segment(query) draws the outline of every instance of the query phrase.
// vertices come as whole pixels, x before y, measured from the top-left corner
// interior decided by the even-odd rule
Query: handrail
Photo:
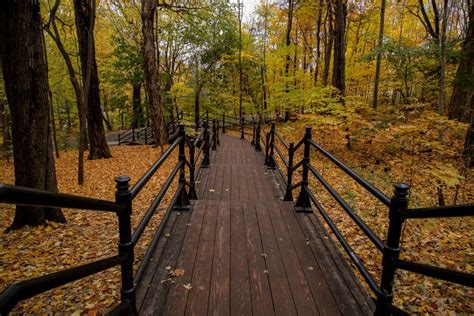
[[[80,196],[62,193],[57,193],[25,187],[8,185],[0,183],[0,203],[5,203],[29,206],[50,207],[58,207],[76,209],[80,209],[100,211],[119,212],[124,209],[115,203],[110,201]],[[28,199],[24,199],[24,195],[28,195]]]
[[[447,269],[419,263],[411,262],[404,260],[397,259],[396,264],[397,268],[435,278],[450,282],[456,283],[465,286],[474,287],[474,275],[472,274]]]
[[[147,225],[154,214],[158,206],[161,202],[166,193],[171,185],[172,182],[175,178],[178,172],[183,165],[183,162],[178,162],[174,168],[161,188],[158,194],[153,201],[145,213],[133,234],[132,235],[132,243],[135,245],[143,233]]]
[[[318,150],[326,157],[330,160],[368,191],[375,197],[380,201],[387,206],[390,206],[390,200],[385,194],[370,183],[364,179],[354,171],[348,167],[343,163],[332,155],[318,144],[310,139],[308,143]]]
[[[178,188],[169,204],[164,216],[160,223],[158,228],[150,244],[138,269],[134,279],[134,284],[138,284],[143,276],[147,265],[154,251],[154,249],[158,241],[161,236],[168,221],[172,210],[177,201],[177,199],[181,193],[184,189],[184,185],[180,185]]]
[[[9,313],[18,302],[25,299],[30,298],[38,294],[43,293],[52,289],[88,276],[108,269],[121,264],[127,259],[119,255],[114,256],[86,264],[45,275],[43,276],[24,281],[10,285],[0,296],[0,312],[5,315]]]
[[[405,219],[420,219],[425,218],[452,217],[457,217],[474,216],[474,204],[465,204],[463,205],[446,206],[438,207],[434,207],[414,209],[408,209],[400,212],[400,216]]]
[[[285,142],[280,134],[275,130],[275,134],[280,141],[287,150],[289,150],[289,145]]]
[[[274,148],[281,160],[287,169],[289,165],[287,160],[286,159],[283,155],[278,147],[279,146],[275,146]]]
[[[361,274],[364,279],[367,283],[372,291],[378,296],[381,292],[380,288],[374,279],[370,274],[365,267],[363,263],[345,239],[337,227],[331,219],[324,208],[319,202],[311,191],[305,187],[302,187],[307,193],[309,197],[320,213],[334,234]]]
[[[170,155],[181,141],[183,139],[179,136],[173,143],[163,154],[148,170],[135,184],[131,189],[132,199],[135,197],[148,182],[151,178],[156,172],[159,168]]]
[[[344,210],[352,219],[372,242],[377,248],[379,251],[383,251],[384,247],[384,243],[381,240],[367,225],[352,209],[337,191],[326,181],[324,179],[314,167],[309,163],[308,167],[311,172],[325,188]]]

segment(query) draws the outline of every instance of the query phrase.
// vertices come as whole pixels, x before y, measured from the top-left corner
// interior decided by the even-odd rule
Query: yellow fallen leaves
[[[13,220],[14,207],[0,204],[0,292],[13,283],[94,261],[117,254],[118,232],[117,220],[115,214],[110,213],[63,209],[68,222],[64,224],[50,223],[45,227],[26,227],[8,234],[3,233]],[[131,177],[133,185],[155,161],[161,154],[160,149],[147,146],[123,146],[111,148],[114,159],[85,161],[85,183],[82,187],[76,184],[76,171],[77,151],[61,152],[61,158],[56,161],[56,167],[59,191],[62,192],[110,200],[114,201],[115,187],[114,176],[127,175]],[[13,314],[63,314],[90,315],[103,314],[119,301],[120,293],[120,269],[116,267],[20,302],[14,310]],[[175,164],[177,155],[173,155],[164,164],[133,202],[132,225],[136,226]],[[135,249],[136,258],[135,268],[136,270],[158,225],[176,187],[175,182],[145,231]],[[0,182],[14,183],[12,164],[0,159]]]

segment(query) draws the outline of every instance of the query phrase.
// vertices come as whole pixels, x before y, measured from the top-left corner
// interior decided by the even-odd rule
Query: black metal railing
[[[214,144],[218,144],[218,132],[217,123],[212,126],[212,139],[205,122],[204,127],[196,139],[190,137],[186,134],[184,125],[178,125],[178,136],[170,146],[163,154],[130,189],[130,178],[126,176],[120,176],[115,178],[117,191],[115,202],[67,194],[57,193],[15,186],[0,184],[0,203],[46,207],[55,207],[112,212],[116,213],[118,218],[119,240],[118,255],[43,276],[11,285],[0,295],[0,315],[7,315],[18,302],[60,286],[110,268],[119,265],[121,266],[121,302],[117,309],[124,314],[136,314],[135,293],[136,285],[140,282],[153,251],[173,210],[188,210],[190,206],[190,200],[197,199],[195,187],[195,179],[201,169],[209,166],[210,154],[209,150]],[[178,161],[140,221],[135,230],[131,227],[132,202],[161,167],[171,156],[178,149]],[[133,264],[135,259],[134,248],[176,177],[178,177],[177,188],[159,226],[156,231],[135,274],[133,270]],[[196,151],[198,141],[200,150]],[[186,146],[189,150],[186,156]]]
[[[297,143],[287,143],[276,129],[275,123],[271,123],[269,131],[265,132],[260,120],[254,129],[253,144],[260,151],[262,145],[265,149],[265,165],[270,169],[274,169],[286,186],[284,201],[294,201],[292,191],[300,189],[295,205],[295,212],[313,212],[313,205],[329,227],[376,297],[376,306],[375,315],[407,314],[393,305],[393,283],[397,269],[404,270],[467,286],[474,287],[474,275],[472,274],[399,259],[403,223],[408,219],[458,217],[474,216],[474,204],[416,209],[408,209],[409,195],[410,186],[400,183],[394,185],[394,195],[390,198],[373,185],[331,154],[312,139],[312,127],[306,127],[305,136]],[[312,149],[320,153],[354,180],[372,196],[376,198],[389,209],[389,226],[385,242],[363,221],[337,191],[331,186],[311,163],[311,153]],[[380,286],[369,272],[360,258],[355,252],[309,186],[309,178],[311,174],[342,208],[359,228],[382,254],[382,273]],[[302,168],[301,182],[293,185],[293,174],[298,168]],[[303,147],[303,158],[294,165],[295,152]]]

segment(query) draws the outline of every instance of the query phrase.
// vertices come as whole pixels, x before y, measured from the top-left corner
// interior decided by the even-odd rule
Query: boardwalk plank
[[[217,210],[218,214],[217,215],[216,238],[214,246],[214,258],[215,256],[212,272],[212,277],[209,300],[209,315],[224,316],[230,314],[230,249],[230,229],[231,225],[230,218],[230,202],[220,202]]]
[[[214,253],[214,246],[217,218],[217,202],[213,201],[208,201],[205,207],[205,211],[200,238],[197,250],[196,259],[194,265],[193,274],[191,283],[192,287],[189,292],[186,309],[186,315],[206,315],[207,313],[208,304],[213,264],[215,258]]]
[[[245,233],[245,220],[243,214],[243,210],[241,202],[232,202],[230,211],[231,215],[231,241],[230,245],[231,253],[230,281],[231,285],[231,315],[249,315],[252,313],[251,308],[251,302],[249,278],[246,246]]]

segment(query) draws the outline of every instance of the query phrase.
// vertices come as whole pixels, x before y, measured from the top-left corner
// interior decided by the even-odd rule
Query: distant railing
[[[198,198],[195,189],[195,179],[201,168],[208,167],[210,162],[210,149],[219,143],[217,123],[213,124],[210,134],[206,122],[198,137],[193,139],[186,134],[184,125],[178,125],[178,136],[170,146],[163,154],[130,189],[130,178],[126,176],[120,176],[115,178],[117,188],[115,202],[67,194],[57,193],[22,187],[0,184],[0,203],[35,206],[40,207],[57,207],[110,212],[116,213],[118,218],[119,240],[118,255],[46,275],[11,285],[0,295],[0,315],[7,315],[18,302],[62,285],[108,269],[117,265],[121,265],[121,302],[116,310],[123,314],[132,315],[136,314],[135,293],[135,288],[142,278],[147,264],[173,210],[189,210],[191,200]],[[132,202],[168,158],[174,153],[178,148],[178,160],[168,177],[142,218],[136,229],[132,232],[131,217],[133,211]],[[176,177],[178,177],[178,185],[172,199],[135,275],[133,271],[134,249],[144,231]],[[186,147],[188,147],[188,155],[186,155]],[[190,173],[188,177],[186,170]],[[197,147],[201,148],[196,152]]]
[[[313,212],[312,205],[314,205],[333,233],[376,297],[376,315],[407,314],[393,305],[393,284],[396,270],[400,269],[467,286],[474,287],[474,274],[467,273],[399,259],[403,222],[408,219],[417,218],[465,217],[474,215],[474,204],[416,209],[408,209],[409,195],[409,186],[401,183],[394,186],[394,195],[390,198],[342,162],[328,152],[312,139],[312,128],[307,126],[304,137],[296,144],[286,142],[276,129],[275,123],[271,123],[269,131],[265,133],[259,120],[256,124],[252,138],[256,150],[260,151],[263,145],[265,149],[265,165],[270,169],[274,169],[286,186],[284,201],[294,201],[292,191],[301,188],[295,203],[295,212]],[[385,242],[362,220],[343,198],[324,178],[314,166],[310,163],[311,149],[315,149],[348,175],[373,196],[389,208],[389,226]],[[312,174],[349,216],[382,254],[382,274],[380,286],[370,274],[362,261],[344,237],[326,210],[316,197],[309,187],[309,174]],[[293,184],[293,173],[302,167],[302,178],[300,182]],[[299,148],[303,148],[303,159],[294,165],[294,155]],[[277,140],[280,146],[275,146]],[[281,168],[279,162],[284,166]]]

